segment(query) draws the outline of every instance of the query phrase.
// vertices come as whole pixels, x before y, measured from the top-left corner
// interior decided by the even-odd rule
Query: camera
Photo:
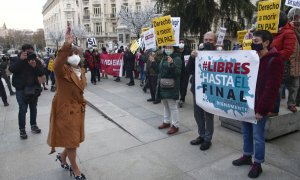
[[[34,52],[27,52],[27,58],[28,62],[30,60],[35,60],[37,56],[36,55]]]

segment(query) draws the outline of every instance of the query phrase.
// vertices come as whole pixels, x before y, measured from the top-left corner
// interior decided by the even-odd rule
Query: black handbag
[[[39,97],[42,91],[42,87],[39,85],[33,85],[31,86],[27,86],[24,88],[24,92],[25,100],[28,102],[30,102],[34,100],[38,97]]]

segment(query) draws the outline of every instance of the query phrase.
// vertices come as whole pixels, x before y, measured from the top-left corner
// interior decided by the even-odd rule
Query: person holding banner
[[[102,62],[100,68],[102,72],[102,78],[108,79],[107,73],[105,71],[106,67],[107,66],[103,63]],[[102,55],[108,54],[107,49],[106,51],[106,47],[102,47],[101,51],[102,49],[102,51],[100,55],[100,61],[102,61],[101,56]]]
[[[200,107],[196,104],[195,85],[195,59],[197,55],[197,51],[193,51],[188,62],[186,69],[187,72],[192,75],[191,80],[190,80],[192,85],[191,88],[191,92],[193,93],[194,111],[194,115],[198,128],[198,132],[199,136],[195,139],[190,142],[191,145],[201,145],[200,150],[204,151],[210,148],[211,144],[211,142],[214,130],[214,115],[205,111]],[[204,36],[204,42],[201,48],[203,48],[200,50],[216,50],[216,43],[217,39],[216,35],[212,32],[207,32]]]
[[[258,123],[254,124],[247,122],[243,122],[242,126],[243,138],[243,155],[238,159],[233,161],[232,164],[235,166],[247,165],[251,165],[251,169],[248,174],[248,177],[253,178],[257,178],[262,172],[261,162],[262,164],[265,159],[265,125],[268,118],[268,112],[272,111],[274,107],[274,103],[278,95],[279,90],[281,82],[283,71],[283,62],[280,53],[274,48],[269,48],[273,40],[272,34],[268,31],[264,30],[260,30],[255,32],[254,33],[253,42],[251,46],[253,50],[257,51],[260,61],[256,87],[255,98],[255,103],[254,107],[255,113],[255,117]],[[254,163],[252,163],[252,156],[254,153]]]
[[[159,65],[158,83],[158,89],[157,96],[162,100],[164,107],[164,116],[163,123],[157,128],[162,129],[170,128],[167,134],[173,134],[179,132],[179,114],[177,104],[176,102],[179,98],[180,79],[181,69],[182,63],[179,55],[175,51],[175,47],[171,46],[166,46],[164,51],[164,55]]]
[[[97,71],[96,66],[97,68],[97,63],[94,55],[94,51],[92,46],[89,46],[87,50],[86,50],[84,55],[85,59],[85,60],[87,63],[91,73],[91,83],[95,85],[96,85],[96,81]]]

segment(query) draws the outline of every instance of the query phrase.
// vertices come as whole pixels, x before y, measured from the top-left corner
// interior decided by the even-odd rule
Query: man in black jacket
[[[129,48],[126,47],[125,50],[123,57],[124,62],[126,71],[126,75],[130,78],[130,82],[126,84],[129,86],[133,86],[135,83],[134,84],[133,72],[134,68],[135,58],[134,54],[131,53],[133,52],[130,52]]]
[[[193,51],[189,59],[188,63],[186,67],[186,71],[191,75],[192,75],[191,80],[191,90],[193,94],[194,110],[194,116],[198,127],[198,131],[199,137],[191,141],[191,145],[201,145],[199,149],[203,151],[209,149],[211,145],[211,142],[214,130],[214,115],[208,112],[204,111],[201,107],[196,104],[195,83],[195,60],[197,56],[197,52]],[[204,36],[204,42],[202,51],[203,50],[216,50],[216,39],[217,41],[216,35],[212,32],[207,32]]]
[[[26,122],[26,116],[28,105],[30,109],[30,117],[31,131],[34,133],[39,133],[42,131],[38,127],[36,123],[37,109],[38,96],[40,95],[41,87],[38,81],[38,76],[43,76],[43,68],[40,61],[37,60],[35,55],[33,46],[29,45],[30,44],[26,44],[22,46],[22,50],[21,54],[17,57],[11,60],[11,64],[9,69],[13,74],[12,83],[16,90],[16,97],[19,107],[19,111],[18,115],[20,134],[21,139],[27,139],[27,136],[25,128]]]

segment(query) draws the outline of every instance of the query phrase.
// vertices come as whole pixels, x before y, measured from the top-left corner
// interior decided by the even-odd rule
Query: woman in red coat
[[[276,48],[281,57],[283,61],[289,61],[290,58],[293,53],[295,48],[296,38],[293,25],[292,24],[288,22],[288,18],[286,14],[282,11],[280,13],[279,25],[279,29],[278,33],[273,35],[275,37],[274,38],[272,45],[270,46]],[[278,96],[276,100],[274,101],[275,103],[274,111],[273,109],[269,114],[269,116],[277,116],[279,112],[281,96],[280,97],[280,92],[278,92]],[[280,78],[280,82],[282,81]]]

